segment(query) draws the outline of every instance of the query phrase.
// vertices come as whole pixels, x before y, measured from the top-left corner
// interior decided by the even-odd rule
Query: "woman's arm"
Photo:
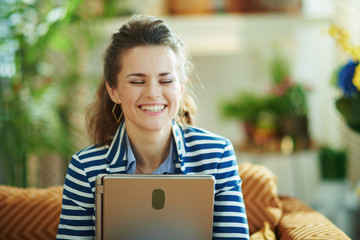
[[[242,240],[249,239],[249,233],[247,219],[244,202],[241,189],[241,180],[238,173],[238,167],[234,151],[231,142],[227,140],[224,152],[219,162],[216,178],[214,212],[213,235],[213,239],[225,239],[229,240],[232,239]]]
[[[94,239],[95,232],[94,229],[94,194],[85,171],[76,155],[74,155],[69,165],[68,171],[65,180],[62,203],[62,210],[61,212],[57,235],[57,239]]]

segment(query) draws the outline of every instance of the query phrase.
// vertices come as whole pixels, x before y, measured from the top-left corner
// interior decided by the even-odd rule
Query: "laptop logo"
[[[152,193],[152,207],[157,210],[164,208],[165,200],[165,194],[163,190],[161,189],[154,189]]]

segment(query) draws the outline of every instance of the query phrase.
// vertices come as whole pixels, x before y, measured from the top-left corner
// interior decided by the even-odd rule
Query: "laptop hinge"
[[[103,194],[104,193],[103,189],[104,191],[103,185],[97,185],[96,188],[97,186],[96,192],[99,194]]]

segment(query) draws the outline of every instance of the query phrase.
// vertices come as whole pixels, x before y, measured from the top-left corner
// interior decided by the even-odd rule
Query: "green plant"
[[[273,109],[275,114],[276,114],[280,117],[299,117],[306,116],[308,111],[307,106],[307,96],[308,90],[303,84],[297,83],[291,80],[290,73],[289,64],[287,60],[276,50],[270,63],[272,81],[273,85],[272,88],[271,93],[276,95],[276,103]]]
[[[277,98],[273,95],[262,95],[254,93],[246,92],[239,92],[234,99],[222,100],[221,106],[222,112],[225,117],[238,119],[242,121],[246,121],[254,124],[258,121],[259,114],[266,112],[269,113],[273,113],[277,111],[273,109],[276,108],[277,102]]]
[[[221,108],[223,116],[229,118],[237,119],[243,123],[243,127],[246,137],[247,145],[253,145],[257,148],[259,144],[266,147],[266,142],[269,142],[269,146],[274,146],[283,136],[289,136],[293,138],[297,148],[306,148],[310,143],[308,134],[307,111],[307,99],[308,89],[302,84],[293,82],[289,76],[289,69],[287,61],[278,54],[276,54],[270,63],[271,69],[272,85],[270,90],[264,94],[239,91],[234,98],[221,101]]]
[[[258,113],[265,112],[271,113],[279,118],[286,117],[301,117],[307,115],[307,97],[308,89],[303,84],[292,82],[289,76],[290,72],[288,62],[276,50],[270,63],[270,74],[272,81],[272,87],[270,92],[264,94],[245,92],[241,91],[236,94],[235,98],[228,100],[223,100],[221,104],[222,111],[224,116],[232,118],[237,118],[243,121],[255,122],[258,117]]]
[[[307,115],[307,89],[303,86],[299,84],[295,84],[286,88],[282,95],[277,95],[272,93],[260,95],[261,94],[246,92],[238,92],[234,99],[221,100],[221,108],[222,112],[225,117],[238,119],[242,121],[255,122],[257,119],[260,112],[267,112],[277,116],[278,118],[287,117],[298,117]]]
[[[225,117],[234,118],[240,119],[244,121],[255,122],[258,112],[261,111],[263,102],[261,98],[261,97],[255,94],[254,94],[246,92],[242,93],[238,93],[234,100],[224,100],[221,105],[222,105],[222,111]]]
[[[346,124],[353,130],[359,133],[360,133],[360,94],[358,94],[358,95],[351,98],[347,98],[343,97],[336,100],[336,107],[338,110],[342,115],[346,121]]]
[[[360,133],[360,87],[355,86],[355,80],[356,69],[359,68],[359,61],[355,61],[350,60],[350,61],[343,65],[336,73],[336,85],[340,88],[342,92],[342,96],[335,100],[335,105],[340,114],[342,115],[348,127],[358,133]]]
[[[321,175],[323,179],[344,179],[346,175],[346,163],[347,155],[345,151],[341,150],[337,150],[328,146],[322,146],[319,150],[319,155],[321,170]]]
[[[270,68],[272,80],[273,84],[281,84],[284,80],[285,78],[289,77],[289,64],[280,54],[278,49],[276,48],[275,48],[272,59],[270,63]]]
[[[6,184],[26,187],[28,160],[31,155],[40,156],[44,154],[56,154],[66,161],[74,150],[74,142],[71,135],[74,130],[72,125],[71,114],[81,82],[81,49],[91,44],[91,35],[88,29],[86,21],[80,21],[81,17],[77,13],[77,9],[83,4],[80,0],[59,2],[33,0],[35,1],[2,1],[0,8],[1,12],[0,51],[1,60],[0,65],[0,114],[0,161],[1,181]]]
[[[276,101],[276,107],[275,112],[279,117],[283,117],[287,116],[294,117],[306,116],[308,111],[307,106],[307,91],[308,91],[303,85],[299,84],[294,84],[286,89],[283,95],[279,96],[278,97]]]
[[[360,87],[360,45],[355,46],[351,43],[349,34],[346,30],[335,25],[329,28],[329,33],[343,49],[345,53],[349,55],[351,58],[337,70],[332,80],[332,84],[337,86],[341,91],[342,95],[336,99],[335,104],[337,109],[343,117],[348,127],[358,133],[360,133]]]

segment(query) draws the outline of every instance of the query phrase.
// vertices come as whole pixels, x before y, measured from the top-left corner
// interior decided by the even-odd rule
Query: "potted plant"
[[[322,179],[327,180],[341,180],[345,179],[346,173],[346,166],[347,154],[346,152],[342,150],[338,150],[328,146],[321,146],[319,149],[319,156],[321,171],[321,175]]]
[[[72,137],[76,130],[72,115],[75,101],[74,97],[78,96],[79,84],[81,79],[82,63],[79,58],[82,55],[73,53],[93,40],[89,34],[85,35],[83,31],[90,28],[77,28],[75,33],[73,26],[80,18],[76,12],[81,4],[77,1],[66,1],[62,4],[52,3],[46,4],[40,8],[38,2],[28,1],[21,4],[13,1],[5,1],[3,7],[8,17],[2,22],[3,34],[0,40],[0,49],[5,56],[0,63],[0,68],[8,71],[0,71],[0,131],[1,135],[0,144],[0,182],[3,184],[28,187],[30,159],[36,158],[40,162],[43,157],[49,163],[49,156],[56,157],[61,164],[67,165],[76,143]],[[65,167],[57,170],[65,176]],[[43,169],[42,173],[46,173],[50,169]]]
[[[222,105],[222,112],[225,117],[239,119],[242,123],[243,129],[245,133],[247,145],[251,146],[256,145],[260,145],[270,138],[276,135],[277,130],[276,127],[276,123],[272,108],[273,108],[275,99],[272,95],[262,95],[254,93],[246,92],[239,92],[234,99],[227,100],[223,100]]]
[[[329,30],[330,35],[334,37],[338,44],[342,46],[344,50],[351,58],[337,70],[333,81],[336,86],[340,88],[342,94],[336,99],[335,105],[337,109],[343,117],[345,121],[349,128],[358,133],[360,133],[360,65],[359,63],[360,59],[360,46],[351,46],[349,39],[349,34],[345,30],[338,27],[334,25]]]
[[[310,141],[308,133],[307,112],[307,96],[308,90],[303,84],[297,83],[291,80],[287,63],[280,55],[275,55],[271,62],[271,66],[272,86],[270,90],[264,94],[260,94],[241,91],[236,94],[235,98],[231,99],[225,100],[221,104],[223,115],[229,118],[235,118],[241,121],[247,138],[247,144],[257,146],[266,144],[272,147],[275,140],[275,145],[279,145],[279,141],[286,136],[290,136],[294,141],[296,147],[301,148],[308,147]]]

